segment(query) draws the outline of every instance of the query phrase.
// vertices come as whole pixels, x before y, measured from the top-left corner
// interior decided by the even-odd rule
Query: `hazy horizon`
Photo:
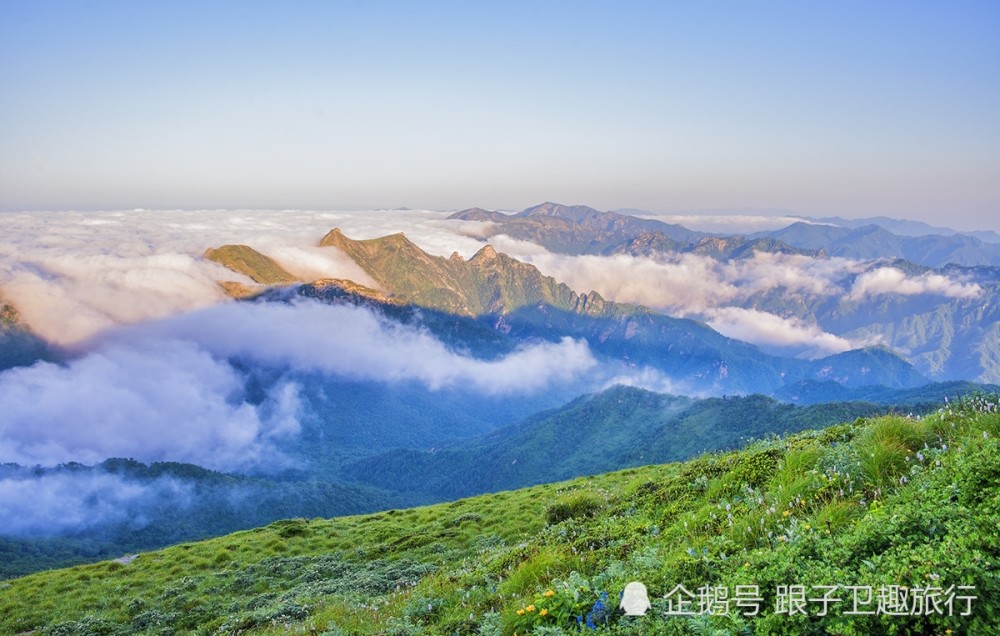
[[[994,37],[1000,6],[980,1],[953,4],[768,2],[760,5],[663,3],[507,3],[495,6],[454,3],[289,3],[274,7],[234,2],[151,4],[12,1],[0,8],[0,210],[75,209],[359,209],[407,207],[440,210],[477,206],[515,210],[548,200],[606,209],[633,208],[658,212],[761,208],[811,216],[889,216],[966,229],[995,229],[1000,213],[1000,42]]]

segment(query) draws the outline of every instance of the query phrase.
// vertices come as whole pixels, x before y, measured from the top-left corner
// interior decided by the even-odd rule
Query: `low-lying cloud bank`
[[[979,284],[956,281],[942,275],[929,272],[914,276],[909,276],[899,269],[892,267],[883,267],[861,274],[855,281],[850,291],[848,298],[855,301],[860,301],[868,297],[889,294],[911,295],[934,294],[951,298],[966,299],[975,298],[983,292]]]
[[[306,280],[327,277],[346,278],[370,286],[376,286],[358,266],[336,249],[315,247],[319,239],[334,226],[356,239],[372,238],[402,231],[421,248],[444,257],[456,251],[468,258],[482,246],[483,231],[492,224],[447,220],[447,213],[415,210],[346,211],[215,211],[64,212],[0,214],[0,230],[6,239],[0,246],[0,290],[20,311],[25,321],[50,342],[72,346],[118,325],[141,323],[223,303],[227,300],[217,283],[222,280],[241,280],[240,276],[200,257],[207,247],[230,243],[248,244],[277,260],[284,268]],[[776,289],[792,298],[834,298],[857,302],[883,294],[934,294],[947,298],[975,298],[980,287],[935,273],[909,275],[891,266],[870,270],[871,265],[847,259],[760,253],[750,258],[725,262],[694,254],[662,254],[655,257],[613,256],[571,256],[554,254],[537,245],[500,235],[488,239],[500,251],[529,262],[582,294],[594,289],[609,299],[646,305],[668,314],[704,320],[725,334],[765,346],[788,346],[791,340],[802,341],[806,355],[819,355],[865,344],[823,331],[819,326],[765,312],[765,305],[755,305],[754,297]],[[751,214],[724,217],[696,215],[669,219],[694,224],[697,219],[751,225],[775,219]]]
[[[709,325],[724,335],[749,342],[781,348],[805,349],[814,357],[820,357],[849,350],[858,346],[850,340],[825,332],[817,326],[793,317],[785,318],[774,314],[753,309],[746,309],[735,307],[726,307],[710,311]]]
[[[871,268],[873,264],[841,258],[816,258],[805,255],[758,253],[749,258],[721,261],[708,256],[686,253],[661,254],[653,257],[618,254],[610,256],[554,254],[535,244],[500,235],[490,239],[498,250],[536,265],[540,270],[579,291],[595,290],[609,300],[642,304],[671,315],[703,320],[722,334],[762,346],[776,352],[814,358],[879,343],[870,339],[849,338],[825,331],[820,325],[792,316],[783,316],[761,309],[769,304],[759,299],[779,290],[785,300],[798,301],[807,306],[816,301],[857,302],[885,294],[915,295],[926,294],[948,299],[973,299],[983,292],[979,285],[932,272],[910,275],[895,267]]]
[[[498,250],[533,264],[545,273],[565,283],[576,290],[595,290],[607,298],[622,302],[638,303],[673,314],[690,315],[742,302],[755,294],[780,287],[793,294],[832,295],[843,293],[838,281],[863,270],[863,265],[847,259],[835,258],[818,259],[802,255],[759,253],[750,258],[725,262],[706,256],[688,253],[659,255],[655,258],[622,254],[607,256],[588,255],[574,256],[552,253],[537,245],[505,236],[497,236],[490,240]]]
[[[169,508],[181,512],[192,500],[192,486],[170,477],[162,477],[143,483],[128,480],[120,476],[103,472],[48,472],[39,476],[27,469],[0,477],[0,535],[13,536],[55,536],[69,531],[77,532],[104,525],[127,522],[133,528],[143,528],[148,522],[147,511],[156,508]]]
[[[560,343],[542,343],[520,349],[497,360],[482,360],[452,351],[426,331],[385,320],[367,309],[345,305],[329,305],[302,299],[293,303],[235,303],[170,319],[140,328],[121,332],[115,340],[137,343],[149,337],[195,341],[205,350],[218,357],[248,359],[268,366],[287,366],[300,371],[318,371],[349,378],[387,382],[416,381],[433,390],[450,387],[461,387],[480,393],[497,394],[538,391],[551,384],[573,380],[596,364],[585,341],[564,338]]]
[[[319,239],[334,227],[340,227],[355,239],[371,238],[402,231],[425,250],[446,257],[456,250],[468,257],[481,246],[475,239],[459,234],[444,219],[446,212],[412,211],[176,211],[41,212],[0,214],[0,290],[38,334],[55,344],[72,345],[114,326],[156,319],[224,302],[226,298],[216,282],[224,280],[250,281],[200,257],[207,248],[226,244],[246,244],[271,256],[287,270],[307,280],[327,277],[345,278],[373,286],[372,282],[354,262],[333,248],[316,248]]]
[[[299,433],[302,408],[297,382],[288,379],[272,386],[263,402],[248,402],[244,376],[229,361],[235,358],[271,368],[321,372],[338,377],[385,382],[419,382],[431,390],[454,386],[488,395],[537,392],[554,384],[576,380],[596,364],[585,342],[568,339],[526,347],[495,360],[482,360],[456,353],[422,330],[391,323],[362,308],[302,301],[294,303],[229,303],[162,321],[128,328],[95,341],[93,350],[63,365],[41,363],[0,373],[0,462],[50,465],[71,461],[95,463],[110,457],[133,457],[142,461],[183,461],[225,471],[282,467],[279,446]]]
[[[234,368],[190,341],[151,339],[128,346],[112,345],[84,355],[64,366],[41,362],[29,368],[13,369],[0,374],[0,412],[5,413],[0,429],[0,462],[50,465],[72,461],[95,464],[109,457],[133,457],[145,461],[169,460],[189,462],[225,470],[248,468],[275,461],[273,442],[297,434],[299,401],[295,384],[283,384],[260,406],[246,402],[243,380]]]

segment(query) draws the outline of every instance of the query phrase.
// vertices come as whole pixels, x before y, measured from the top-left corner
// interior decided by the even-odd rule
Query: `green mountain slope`
[[[220,247],[207,249],[203,256],[207,259],[218,263],[231,270],[244,275],[248,277],[258,284],[267,285],[280,285],[298,282],[297,278],[285,270],[275,261],[271,258],[246,245],[225,245]]]
[[[367,485],[440,500],[521,487],[645,464],[688,459],[706,451],[714,451],[740,447],[750,439],[823,426],[878,412],[878,407],[868,403],[842,403],[800,408],[758,395],[746,397],[697,399],[660,394],[633,387],[616,386],[597,394],[580,397],[565,406],[530,417],[523,422],[484,435],[429,450],[400,449],[355,462],[348,467],[345,475]]]
[[[928,407],[934,407],[945,402],[951,397],[979,392],[995,393],[1000,391],[1000,386],[959,381],[932,383],[905,389],[890,389],[884,386],[864,386],[853,389],[832,381],[805,380],[779,389],[774,395],[778,400],[794,404],[818,404],[835,402],[860,401],[901,408],[921,410]]]
[[[224,474],[190,464],[159,462],[148,465],[129,459],[109,459],[94,467],[71,463],[48,468],[0,464],[0,476],[6,489],[16,494],[20,485],[37,479],[48,485],[35,490],[56,497],[62,483],[85,485],[96,479],[104,488],[100,497],[88,493],[71,514],[87,518],[70,522],[65,530],[34,524],[23,533],[0,537],[0,580],[40,570],[117,557],[126,552],[145,551],[185,541],[199,540],[269,523],[276,519],[298,516],[332,516],[375,511],[399,504],[392,494],[362,485],[312,479],[290,480],[271,477]],[[132,494],[119,500],[110,490],[123,490]],[[37,504],[41,508],[51,505],[44,495]],[[93,493],[93,488],[83,487],[80,492]]]
[[[0,631],[5,633],[76,634],[244,633],[261,634],[573,634],[588,621],[598,634],[689,634],[712,633],[801,634],[992,633],[1000,602],[996,565],[1000,552],[1000,405],[995,397],[969,399],[921,419],[887,416],[755,444],[742,451],[703,457],[686,463],[652,466],[422,508],[327,520],[287,520],[259,529],[139,555],[132,559],[42,573],[6,582],[0,593]],[[628,581],[642,581],[651,593],[652,609],[645,617],[626,617],[614,610],[620,592]],[[790,586],[803,586],[803,613],[780,611]],[[691,594],[688,615],[676,615],[679,586]],[[728,598],[732,612],[713,612]],[[715,603],[699,606],[699,594]],[[745,605],[731,604],[738,593]]]

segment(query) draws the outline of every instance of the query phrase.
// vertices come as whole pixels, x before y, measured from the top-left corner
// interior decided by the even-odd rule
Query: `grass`
[[[1000,444],[997,400],[978,397],[950,405],[924,418],[889,416],[758,442],[741,451],[704,456],[685,463],[651,466],[425,507],[334,519],[291,519],[258,529],[143,554],[129,565],[107,562],[29,575],[0,585],[0,633],[75,634],[532,634],[578,634],[577,616],[608,634],[756,633],[769,634],[988,633],[1000,604],[996,565],[1000,551]],[[975,586],[972,615],[844,615],[843,607],[822,617],[775,614],[778,585],[808,586]],[[678,584],[692,590],[757,584],[762,600],[760,616],[724,615],[667,616],[665,595]],[[654,610],[641,619],[613,612],[620,591],[632,580],[642,581],[650,591]],[[596,611],[603,592],[606,610]]]

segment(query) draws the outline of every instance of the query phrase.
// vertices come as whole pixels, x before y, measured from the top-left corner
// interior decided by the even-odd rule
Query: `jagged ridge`
[[[345,253],[382,287],[391,291],[393,297],[409,303],[467,316],[500,315],[509,314],[525,306],[541,303],[563,310],[583,315],[605,317],[641,312],[638,307],[607,302],[598,293],[579,294],[551,277],[545,276],[535,267],[498,252],[488,244],[467,261],[456,253],[449,258],[429,255],[400,233],[375,239],[353,240],[345,236],[339,228],[335,228],[320,240],[320,246],[336,247]]]

